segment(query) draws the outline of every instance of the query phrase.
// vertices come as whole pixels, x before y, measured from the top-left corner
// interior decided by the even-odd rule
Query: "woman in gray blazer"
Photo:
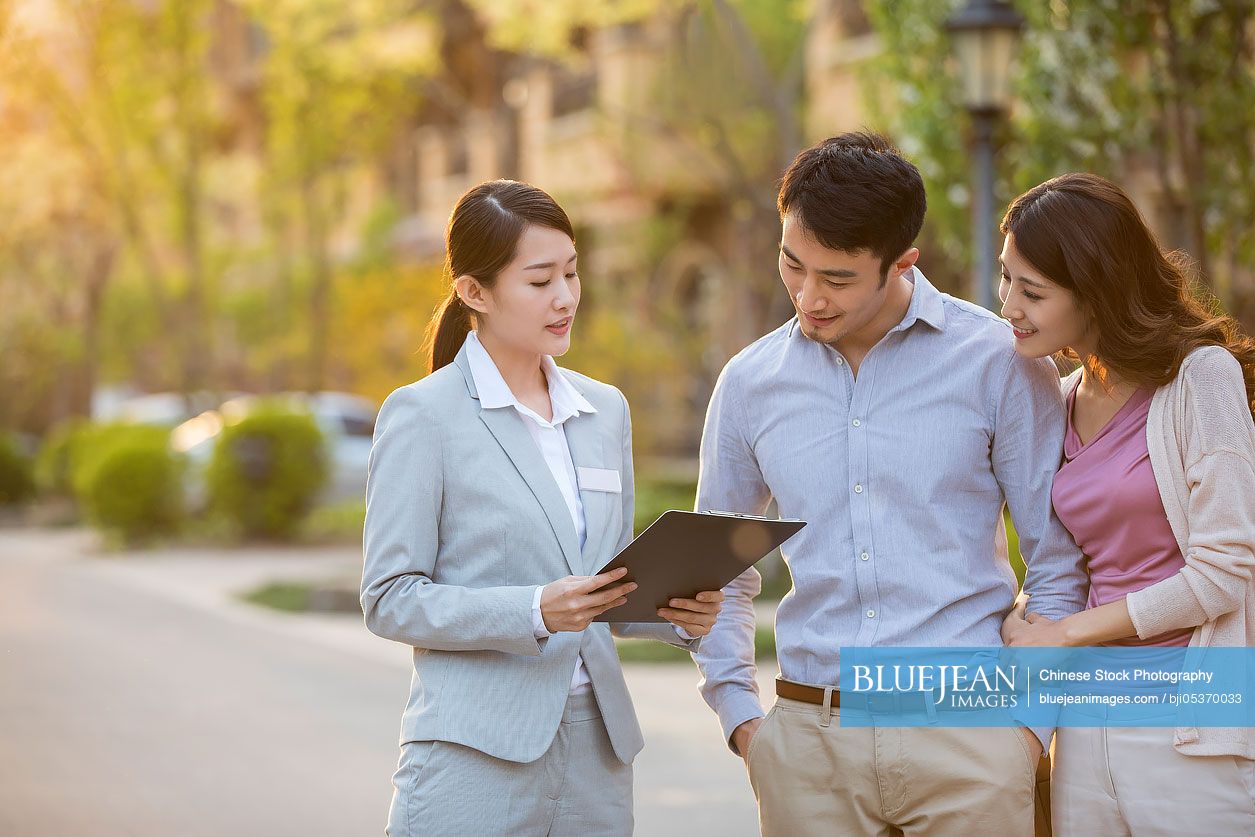
[[[391,394],[379,413],[369,467],[361,603],[370,631],[413,647],[414,674],[402,721],[401,752],[387,832],[391,835],[624,835],[632,833],[631,762],[644,744],[610,634],[649,637],[690,649],[714,624],[723,594],[707,591],[658,611],[669,623],[625,625],[591,621],[622,602],[635,585],[620,582],[621,572],[590,576],[631,540],[633,516],[631,432],[627,402],[617,389],[557,366],[552,359],[567,352],[580,295],[573,230],[565,211],[545,192],[524,183],[494,180],[469,190],[457,203],[446,234],[447,264],[453,287],[428,329],[432,374]]]

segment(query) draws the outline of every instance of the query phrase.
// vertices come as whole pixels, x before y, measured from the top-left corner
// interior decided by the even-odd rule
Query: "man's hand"
[[[671,607],[658,609],[657,613],[672,624],[684,630],[692,637],[699,637],[707,635],[713,627],[721,610],[724,594],[720,591],[704,591],[696,594],[695,599],[671,599],[668,603]]]
[[[742,758],[747,760],[750,745],[764,719],[759,717],[743,722],[733,731],[731,739],[733,747]]]
[[[590,577],[569,576],[553,582],[543,588],[540,601],[541,615],[546,628],[551,632],[577,632],[585,630],[596,616],[609,609],[626,603],[626,594],[637,588],[637,584],[630,582],[609,587],[605,586],[623,577],[628,570],[622,567],[603,574]]]

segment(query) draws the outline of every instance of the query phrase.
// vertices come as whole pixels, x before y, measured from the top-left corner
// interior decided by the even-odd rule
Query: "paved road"
[[[380,834],[390,794],[397,724],[408,686],[407,650],[367,634],[355,618],[278,615],[232,601],[230,593],[269,578],[352,571],[344,552],[279,551],[218,554],[188,551],[130,556],[96,555],[84,533],[0,530],[0,835],[110,837]],[[629,666],[628,677],[649,744],[636,763],[637,834],[734,837],[757,834],[752,800],[741,764],[723,748],[714,718],[695,693],[695,673],[688,665]]]

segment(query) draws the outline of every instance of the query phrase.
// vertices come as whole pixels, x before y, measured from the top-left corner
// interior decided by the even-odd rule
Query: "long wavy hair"
[[[493,180],[474,187],[461,196],[451,216],[446,232],[446,276],[450,284],[448,294],[436,310],[426,330],[423,351],[429,359],[429,371],[433,372],[451,363],[474,325],[474,313],[463,304],[453,285],[457,278],[464,275],[472,276],[484,287],[491,288],[498,274],[514,259],[520,237],[529,225],[555,229],[575,240],[573,227],[566,213],[554,199],[541,189],[526,183],[509,180]]]
[[[1248,407],[1255,416],[1255,341],[1243,334],[1234,318],[1218,313],[1214,300],[1205,296],[1193,279],[1193,265],[1183,254],[1164,250],[1128,196],[1115,184],[1095,174],[1069,173],[1044,182],[1014,199],[1000,225],[1001,232],[1014,235],[1016,250],[1041,274],[1072,293],[1083,311],[1092,316],[1098,336],[1095,358],[1068,357],[1083,363],[1104,382],[1111,373],[1123,381],[1155,389],[1175,379],[1186,356],[1201,345],[1223,346],[1241,363]]]

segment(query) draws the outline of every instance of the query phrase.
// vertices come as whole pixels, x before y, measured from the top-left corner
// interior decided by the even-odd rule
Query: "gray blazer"
[[[618,389],[565,369],[561,371],[598,412],[570,417],[564,425],[574,466],[618,471],[622,488],[619,492],[580,489],[588,531],[582,552],[566,503],[516,409],[481,409],[464,347],[453,363],[391,394],[379,412],[369,466],[361,601],[367,627],[377,635],[413,646],[414,675],[402,722],[401,741],[439,740],[458,743],[508,761],[531,762],[545,753],[558,729],[577,658],[581,654],[616,755],[628,764],[644,745],[610,633],[650,638],[689,648],[669,624],[612,625],[597,622],[581,633],[561,632],[539,641],[533,634],[532,607],[534,588],[568,575],[590,575],[632,540],[633,492],[630,418],[626,401]]]

